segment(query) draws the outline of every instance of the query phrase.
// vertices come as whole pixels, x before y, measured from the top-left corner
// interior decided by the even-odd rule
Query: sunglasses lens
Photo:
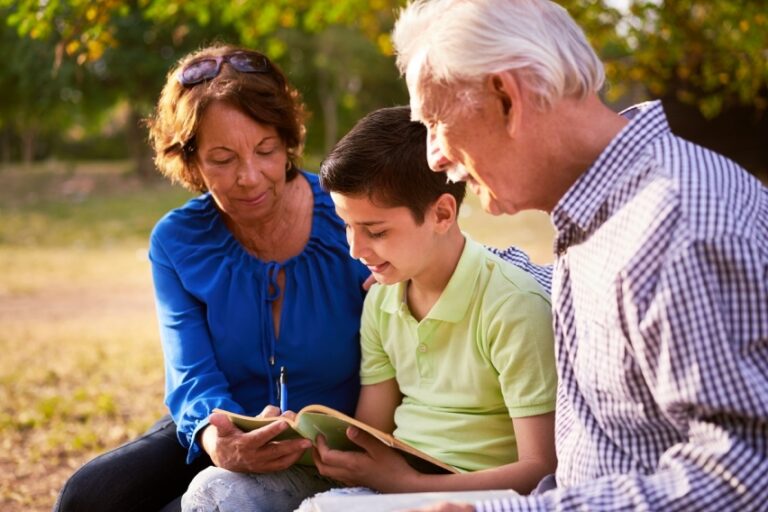
[[[207,79],[214,78],[217,74],[217,61],[213,59],[205,59],[193,63],[184,68],[181,73],[180,80],[184,85],[192,85]]]
[[[269,68],[266,57],[254,54],[236,53],[229,57],[228,62],[237,70],[241,72],[263,72],[268,70]]]

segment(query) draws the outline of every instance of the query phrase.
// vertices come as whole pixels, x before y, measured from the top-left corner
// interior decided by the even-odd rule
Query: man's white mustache
[[[470,176],[466,169],[463,165],[459,164],[453,164],[446,169],[447,178],[450,182],[457,183],[467,180]]]

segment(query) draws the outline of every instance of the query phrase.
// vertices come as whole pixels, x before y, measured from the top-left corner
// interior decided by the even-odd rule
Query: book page
[[[399,494],[349,495],[325,493],[312,498],[310,511],[315,512],[391,512],[414,508],[445,501],[471,503],[482,500],[516,497],[516,492],[509,490],[494,490],[492,491],[468,491],[446,492],[407,493]]]

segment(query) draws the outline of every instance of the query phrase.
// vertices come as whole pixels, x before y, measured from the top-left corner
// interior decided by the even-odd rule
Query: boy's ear
[[[457,217],[457,211],[458,209],[455,197],[448,193],[444,193],[436,200],[432,207],[432,213],[434,216],[436,227],[440,233],[445,233],[455,224]]]

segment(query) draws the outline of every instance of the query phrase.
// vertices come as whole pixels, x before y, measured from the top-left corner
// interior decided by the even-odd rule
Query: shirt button
[[[418,350],[423,353],[427,351],[427,346],[423,343],[422,343],[418,346]]]

